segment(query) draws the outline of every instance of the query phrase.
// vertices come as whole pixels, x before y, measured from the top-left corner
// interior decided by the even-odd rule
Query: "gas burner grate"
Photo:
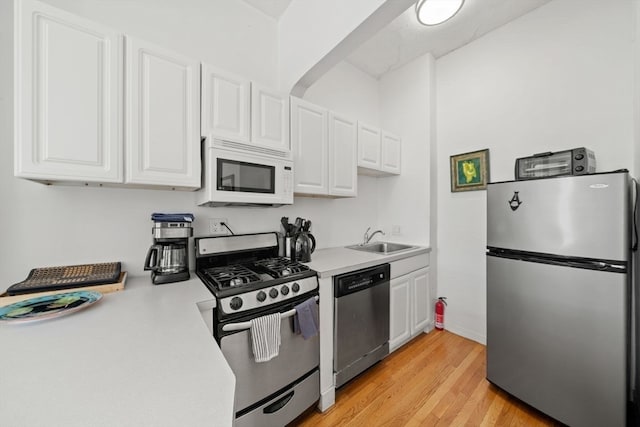
[[[278,257],[274,258],[270,258],[261,260],[255,262],[255,265],[265,269],[270,274],[277,278],[279,278],[311,270],[307,266],[283,257]]]
[[[241,265],[231,265],[227,266],[210,268],[204,270],[205,275],[217,285],[219,289],[242,286],[252,283],[261,281],[261,279],[256,273]]]

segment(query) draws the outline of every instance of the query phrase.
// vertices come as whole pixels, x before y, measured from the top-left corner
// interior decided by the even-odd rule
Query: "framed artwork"
[[[486,189],[486,186],[489,180],[489,149],[450,156],[451,184],[451,191],[454,192],[480,190]]]

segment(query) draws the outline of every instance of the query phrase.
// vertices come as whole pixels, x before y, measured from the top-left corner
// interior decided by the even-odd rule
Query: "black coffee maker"
[[[153,244],[149,249],[146,256],[144,269],[151,271],[152,283],[157,284],[170,283],[190,279],[189,268],[188,245],[189,238],[192,234],[191,221],[168,221],[161,218],[157,218],[152,229],[152,232],[154,240]]]

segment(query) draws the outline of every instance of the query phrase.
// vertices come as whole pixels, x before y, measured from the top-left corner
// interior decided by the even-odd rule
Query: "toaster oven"
[[[521,180],[532,179],[555,176],[566,175],[580,175],[596,173],[596,159],[593,151],[582,147],[574,149],[556,152],[548,152],[536,154],[532,156],[520,158],[516,159],[515,168],[515,180]]]

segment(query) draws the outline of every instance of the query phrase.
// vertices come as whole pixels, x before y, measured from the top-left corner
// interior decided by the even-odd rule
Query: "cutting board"
[[[55,290],[50,291],[10,296],[5,293],[0,294],[0,306],[4,306],[35,297],[77,291],[96,291],[105,294],[120,291],[124,289],[127,275],[127,272],[121,272],[118,282],[114,283],[100,285],[100,284],[69,289]]]

